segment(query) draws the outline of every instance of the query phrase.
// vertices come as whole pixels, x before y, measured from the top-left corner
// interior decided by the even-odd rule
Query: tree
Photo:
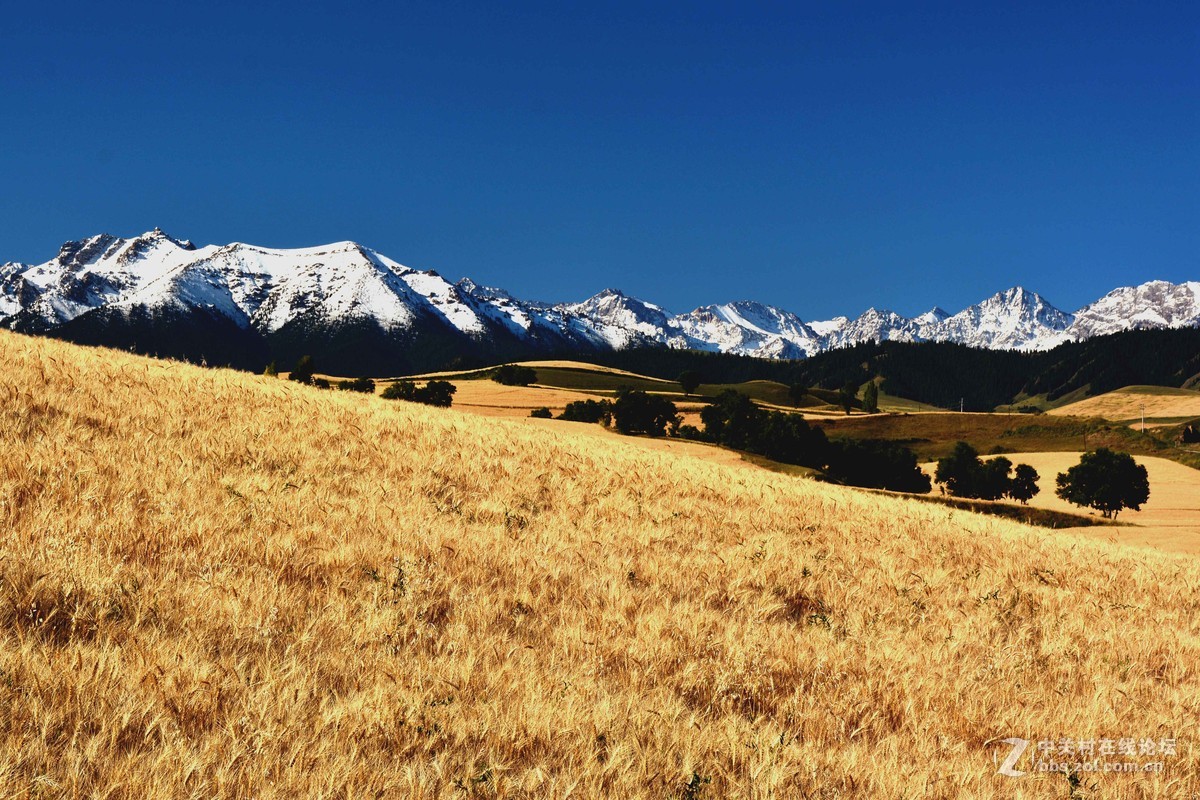
[[[1007,496],[1027,505],[1029,499],[1040,493],[1040,488],[1037,483],[1040,477],[1036,470],[1028,464],[1018,464],[1015,469],[1015,473],[1008,490]]]
[[[268,377],[278,377],[278,369],[277,365],[275,361],[271,361],[266,367],[263,374]]]
[[[874,380],[870,380],[863,389],[863,398],[862,403],[863,411],[867,413],[877,413],[879,409],[878,404],[879,391],[878,386]]]
[[[513,364],[506,364],[496,368],[492,375],[492,380],[503,385],[525,386],[537,381],[537,371],[530,367]]]
[[[686,370],[680,373],[677,380],[681,387],[685,395],[692,395],[701,385],[702,379],[699,373],[693,370]]]
[[[1012,461],[1000,455],[985,462],[981,461],[979,467],[979,477],[976,483],[976,492],[973,496],[981,499],[992,500],[997,500],[1005,496],[1009,491],[1011,484],[1009,476],[1012,468]]]
[[[850,380],[843,385],[839,392],[839,403],[847,415],[850,414],[856,400],[858,385],[855,381]]]
[[[700,419],[704,426],[705,438],[712,442],[736,449],[757,452],[761,449],[761,437],[764,412],[746,395],[730,389],[724,391],[710,404],[700,410]]]
[[[1099,510],[1105,518],[1115,518],[1124,507],[1139,510],[1149,497],[1149,486],[1146,468],[1136,463],[1131,454],[1100,448],[1082,455],[1079,463],[1056,476],[1057,496],[1079,506],[1086,506]]]
[[[289,374],[289,380],[304,384],[311,384],[313,380],[314,370],[315,370],[313,360],[310,355],[305,355],[299,358],[297,363]]]
[[[809,387],[803,383],[792,383],[788,389],[788,394],[793,406],[799,406],[809,392]]]
[[[613,420],[618,431],[624,434],[635,434],[642,433],[652,436],[660,436],[665,433],[667,425],[675,418],[677,410],[674,404],[665,398],[658,395],[652,395],[640,390],[632,390],[624,388],[619,391],[612,408]]]
[[[967,443],[959,440],[955,445],[951,454],[937,462],[935,477],[936,482],[944,485],[950,494],[965,497],[976,497],[981,476],[982,463],[976,450]]]
[[[550,409],[546,407],[532,409],[529,416],[532,418],[551,419],[553,415]]]
[[[430,380],[423,389],[424,398],[421,402],[440,407],[451,407],[453,395],[456,393],[456,387],[451,383],[446,381]]]

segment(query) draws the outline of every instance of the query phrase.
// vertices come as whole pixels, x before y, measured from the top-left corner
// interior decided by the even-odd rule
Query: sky
[[[0,260],[34,263],[51,259],[61,242],[103,232],[131,236],[156,227],[201,244],[241,241],[272,247],[298,247],[350,239],[412,266],[500,287],[530,299],[576,300],[612,286],[679,312],[704,304],[748,298],[778,305],[811,320],[873,307],[914,315],[936,304],[954,312],[1008,286],[1025,285],[1070,311],[1117,287],[1155,279],[1200,281],[1200,5],[1193,3],[808,3],[610,2],[255,3],[10,3],[0,33]]]

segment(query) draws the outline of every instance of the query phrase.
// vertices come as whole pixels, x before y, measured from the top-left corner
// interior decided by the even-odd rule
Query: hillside
[[[644,449],[616,438],[482,417],[3,333],[0,444],[0,642],[0,796],[209,797],[830,797],[913,798],[1068,797],[1062,774],[996,775],[1004,738],[1180,737],[1162,773],[1084,775],[1083,786],[1106,798],[1186,797],[1200,792],[1200,764],[1189,740],[1200,708],[1199,568],[1194,559],[1103,543],[932,506]]]
[[[1162,386],[1129,386],[1120,389],[1053,409],[1047,413],[1057,415],[1094,416],[1114,420],[1137,420],[1144,414],[1147,419],[1160,419],[1177,420],[1181,418],[1200,417],[1200,391]]]

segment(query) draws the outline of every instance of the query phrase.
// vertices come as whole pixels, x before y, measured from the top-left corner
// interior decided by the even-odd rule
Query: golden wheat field
[[[902,499],[871,495],[589,434],[292,385],[285,381],[159,361],[0,334],[0,409],[0,797],[189,798],[1068,798],[1185,798],[1200,794],[1200,765],[1193,741],[1200,712],[1200,569],[1193,558],[1113,545]],[[1066,775],[1035,772],[1027,751],[1018,778],[997,775],[1010,736],[1033,740],[1177,739],[1176,755],[1124,757],[1164,765],[1160,772]]]
[[[1130,386],[1049,410],[1045,413],[1053,415],[1096,416],[1112,420],[1137,420],[1144,411],[1146,418],[1177,418],[1200,415],[1200,392],[1169,387],[1149,386]]]

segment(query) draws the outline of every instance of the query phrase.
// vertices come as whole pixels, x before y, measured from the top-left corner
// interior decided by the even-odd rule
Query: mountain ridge
[[[266,350],[288,359],[294,350],[320,350],[323,339],[358,330],[345,347],[353,351],[355,338],[385,352],[356,358],[360,369],[443,366],[430,359],[488,360],[548,353],[608,351],[650,346],[785,359],[803,359],[822,352],[871,341],[951,342],[979,348],[1034,351],[1126,329],[1200,327],[1200,280],[1176,284],[1159,280],[1118,288],[1070,314],[1029,289],[1014,285],[954,314],[935,306],[914,318],[873,306],[857,316],[808,321],[780,307],[746,299],[707,305],[679,314],[611,287],[581,301],[556,303],[525,300],[465,278],[452,283],[435,271],[410,268],[352,240],[290,250],[239,243],[199,246],[156,229],[130,239],[103,234],[63,244],[54,258],[37,266],[10,262],[0,265],[0,327],[71,338],[86,328],[88,342],[103,344],[105,327],[138,318],[144,334],[132,345],[118,335],[121,345],[143,349],[155,343],[149,331],[157,329],[167,354],[196,360],[194,332],[174,334],[174,328],[202,319],[227,320],[216,325],[226,339],[261,339]],[[178,352],[173,338],[194,342]]]

